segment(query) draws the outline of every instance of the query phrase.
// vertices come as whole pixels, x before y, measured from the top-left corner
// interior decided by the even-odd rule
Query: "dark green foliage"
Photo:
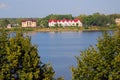
[[[115,25],[115,20],[116,18],[120,18],[120,14],[116,14],[106,15],[98,13],[95,13],[91,15],[82,15],[75,17],[81,19],[82,22],[84,26],[94,26],[107,27],[113,25]]]
[[[5,64],[7,63],[7,58],[6,60],[7,56],[5,48],[7,44],[8,40],[6,32],[3,30],[0,34],[0,80],[2,80],[4,76],[3,77],[1,73],[2,69],[4,69]],[[3,71],[6,72],[6,70]]]
[[[21,33],[16,33],[16,35],[11,37],[7,37],[9,36],[4,32],[1,32],[0,35],[0,80],[52,80],[54,75],[54,72],[51,66],[46,64],[43,64],[40,60],[40,58],[37,51],[37,47],[31,44],[31,40],[29,36],[26,36]]]
[[[48,20],[44,19],[39,20],[39,23],[38,23],[40,27],[45,28],[49,27],[48,26]]]
[[[7,26],[10,22],[9,23],[8,19],[2,19],[0,22],[0,27],[7,27]]]
[[[92,46],[87,49],[84,51],[82,51],[79,57],[76,57],[77,61],[77,67],[72,67],[72,79],[75,80],[120,80],[120,67],[119,69],[120,65],[120,28],[117,32],[112,35],[107,33],[106,31],[103,36],[103,37],[98,39],[98,44],[97,42],[96,47],[92,47]]]
[[[73,18],[71,14],[61,15],[56,14],[52,14],[45,17],[45,19],[49,20],[50,19],[57,20],[68,19],[72,20]]]

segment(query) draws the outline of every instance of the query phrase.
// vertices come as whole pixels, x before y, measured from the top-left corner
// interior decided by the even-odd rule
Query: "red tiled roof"
[[[57,22],[57,20],[49,20],[49,22]]]
[[[50,20],[47,22],[77,22],[81,20],[77,19],[71,20],[65,19],[61,20]]]

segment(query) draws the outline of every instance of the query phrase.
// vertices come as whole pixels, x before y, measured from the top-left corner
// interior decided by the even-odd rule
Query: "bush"
[[[31,44],[31,38],[29,36],[25,36],[21,33],[16,33],[16,35],[11,37],[9,37],[9,36],[6,32],[2,31],[4,32],[0,32],[0,80],[52,80],[54,75],[54,71],[52,67],[50,65],[44,64],[40,61],[40,56],[38,54],[37,48],[36,46]]]
[[[72,72],[72,79],[75,80],[120,80],[120,67],[119,69],[120,63],[120,29],[117,29],[119,30],[112,35],[105,32],[102,37],[98,39],[98,44],[97,42],[96,47],[94,47],[90,46],[89,48],[84,51],[81,52],[80,56],[76,57],[77,61],[77,67],[73,67],[71,68]]]

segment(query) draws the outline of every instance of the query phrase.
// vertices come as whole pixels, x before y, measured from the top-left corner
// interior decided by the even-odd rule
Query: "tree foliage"
[[[11,37],[3,31],[4,32],[0,32],[0,80],[53,80],[54,72],[53,68],[49,65],[47,64],[43,64],[40,60],[40,56],[38,54],[37,48],[36,46],[31,44],[31,38],[28,36],[26,36],[21,33],[15,33],[17,34]]]
[[[77,18],[81,20],[84,26],[85,27],[92,26],[107,27],[111,26],[114,27],[115,25],[115,20],[116,18],[120,18],[120,14],[113,14],[107,15],[98,13],[94,13],[90,15],[88,15],[82,14],[78,16],[75,17],[70,14],[63,14],[65,15],[59,14],[51,14],[45,17],[41,18],[31,18],[37,20],[37,26],[42,27],[49,27],[48,24],[48,20],[53,19],[58,20],[67,19],[71,20],[75,18]],[[21,21],[25,19],[25,20],[28,19],[32,19],[30,18],[1,18],[0,21],[0,27],[4,26],[5,28],[6,26],[6,25],[10,24],[14,27],[20,27],[21,25]]]
[[[97,42],[96,47],[94,47],[90,46],[89,48],[84,51],[81,52],[80,56],[76,57],[77,61],[77,67],[72,67],[72,79],[75,80],[120,80],[120,67],[119,69],[120,63],[120,28],[118,31],[113,34],[112,35],[106,32],[104,33],[102,37],[98,39],[98,44]]]
[[[97,13],[95,13],[91,15],[82,15],[75,17],[81,19],[82,23],[83,21],[84,26],[95,26],[106,27],[111,25],[115,25],[115,20],[116,18],[120,18],[120,14],[114,14],[108,15]]]
[[[4,19],[0,21],[0,27],[5,27],[10,23],[8,19]]]
[[[56,20],[69,19],[71,19],[69,20],[73,19],[73,16],[71,14],[61,15],[55,14],[51,14],[45,17],[48,21],[50,19]]]

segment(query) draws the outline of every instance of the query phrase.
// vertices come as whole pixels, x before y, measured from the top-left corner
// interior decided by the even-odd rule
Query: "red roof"
[[[47,22],[77,22],[81,20],[77,19],[71,20],[65,19],[61,20],[50,20]]]
[[[74,23],[75,22],[81,21],[78,19],[74,19]]]
[[[57,20],[49,20],[49,22],[57,22]]]
[[[52,20],[47,21],[50,22],[52,22]]]

